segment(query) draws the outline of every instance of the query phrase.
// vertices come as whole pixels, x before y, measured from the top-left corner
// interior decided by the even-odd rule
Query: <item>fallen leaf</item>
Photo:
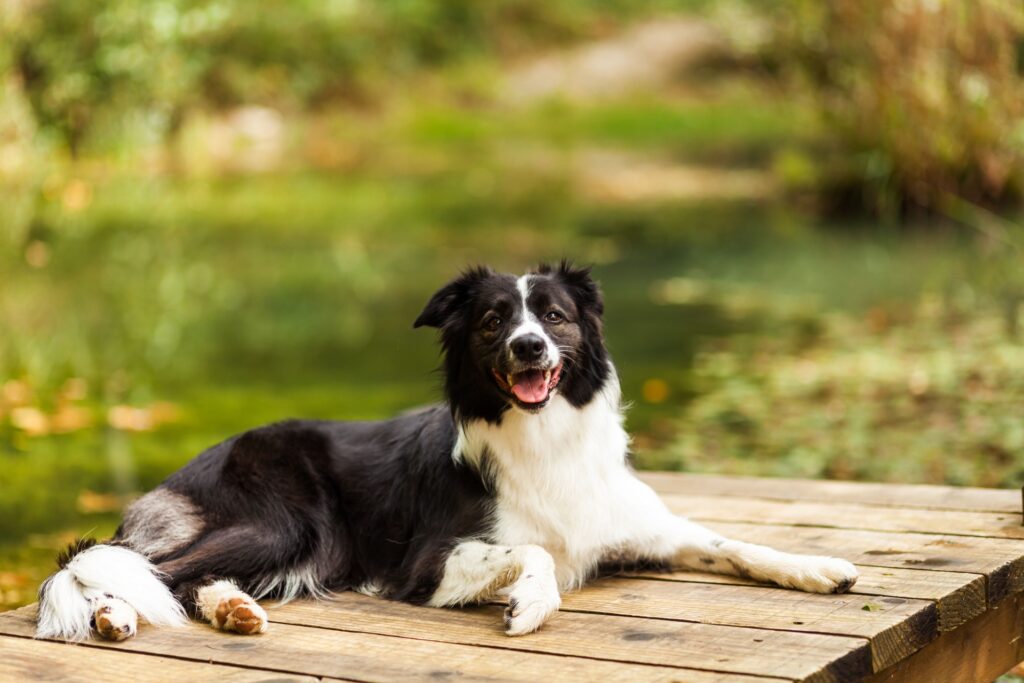
[[[11,411],[11,422],[15,427],[24,431],[31,436],[39,436],[47,434],[50,430],[50,422],[46,415],[38,409],[33,407],[22,406],[16,408]]]
[[[77,510],[83,514],[120,511],[123,501],[119,495],[100,493],[88,490],[84,490],[80,492],[77,501]]]

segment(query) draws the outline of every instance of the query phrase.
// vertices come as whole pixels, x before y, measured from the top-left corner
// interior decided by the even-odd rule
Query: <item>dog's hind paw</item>
[[[221,599],[216,610],[216,622],[213,624],[222,630],[231,631],[245,635],[261,633],[266,632],[269,621],[265,610],[247,595],[242,594]]]
[[[267,613],[251,596],[240,590],[231,580],[219,580],[198,589],[196,593],[196,603],[199,610],[211,624],[216,629],[248,635],[266,632],[269,622]]]
[[[126,601],[113,597],[105,597],[95,602],[94,621],[96,629],[102,638],[112,641],[122,641],[134,636],[137,631],[137,613]]]

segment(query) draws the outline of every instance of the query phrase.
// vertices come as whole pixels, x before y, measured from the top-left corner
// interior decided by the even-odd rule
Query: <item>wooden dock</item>
[[[348,593],[326,602],[301,602],[269,609],[272,624],[268,633],[250,637],[219,633],[199,623],[180,629],[141,628],[138,637],[119,645],[94,640],[77,646],[31,640],[35,606],[0,614],[0,681],[52,680],[109,683],[116,681],[292,681],[315,680],[388,681],[428,680],[761,682],[800,681],[990,681],[1024,659],[1024,532],[1019,491],[646,473],[643,477],[663,495],[672,508],[729,536],[795,552],[837,555],[857,563],[862,577],[849,595],[814,595],[758,585],[745,580],[697,573],[631,574],[601,579],[564,598],[563,610],[536,634],[512,639],[502,634],[502,606],[493,605],[457,610],[419,608]]]

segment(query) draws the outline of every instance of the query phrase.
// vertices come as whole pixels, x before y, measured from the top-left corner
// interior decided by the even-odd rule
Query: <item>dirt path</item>
[[[730,46],[724,36],[708,22],[690,17],[667,17],[640,23],[615,36],[535,58],[512,69],[504,82],[503,99],[512,105],[529,105],[555,96],[575,101],[590,101],[621,96],[632,91],[656,89],[667,85],[688,67],[710,58],[727,54]]]
[[[637,24],[614,36],[534,58],[511,69],[505,79],[501,93],[503,101],[512,106],[527,107],[551,99],[567,100],[580,106],[625,97],[641,92],[651,93],[673,88],[678,90],[692,68],[711,59],[728,57],[731,49],[729,39],[709,22],[694,17],[664,17]],[[771,173],[762,169],[698,165],[667,158],[656,151],[647,154],[609,149],[580,149],[574,155],[571,172],[578,191],[591,200],[611,204],[620,203],[718,199],[756,199],[769,197],[779,189]]]
[[[577,191],[594,201],[606,204],[635,203],[694,200],[748,200],[769,198],[779,190],[778,185],[771,172],[749,168],[727,168],[686,164],[655,158],[605,151],[589,150],[577,156],[574,173]]]

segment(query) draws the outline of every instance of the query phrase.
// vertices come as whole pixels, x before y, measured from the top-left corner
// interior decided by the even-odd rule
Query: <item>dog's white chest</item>
[[[631,536],[637,514],[637,497],[647,499],[650,490],[634,478],[625,461],[628,438],[621,424],[617,392],[600,396],[582,408],[576,409],[558,395],[540,415],[511,410],[499,426],[477,423],[467,425],[461,437],[464,453],[484,453],[496,483],[495,516],[491,542],[506,545],[538,544],[554,556],[559,583],[566,589],[580,585],[601,560]]]

